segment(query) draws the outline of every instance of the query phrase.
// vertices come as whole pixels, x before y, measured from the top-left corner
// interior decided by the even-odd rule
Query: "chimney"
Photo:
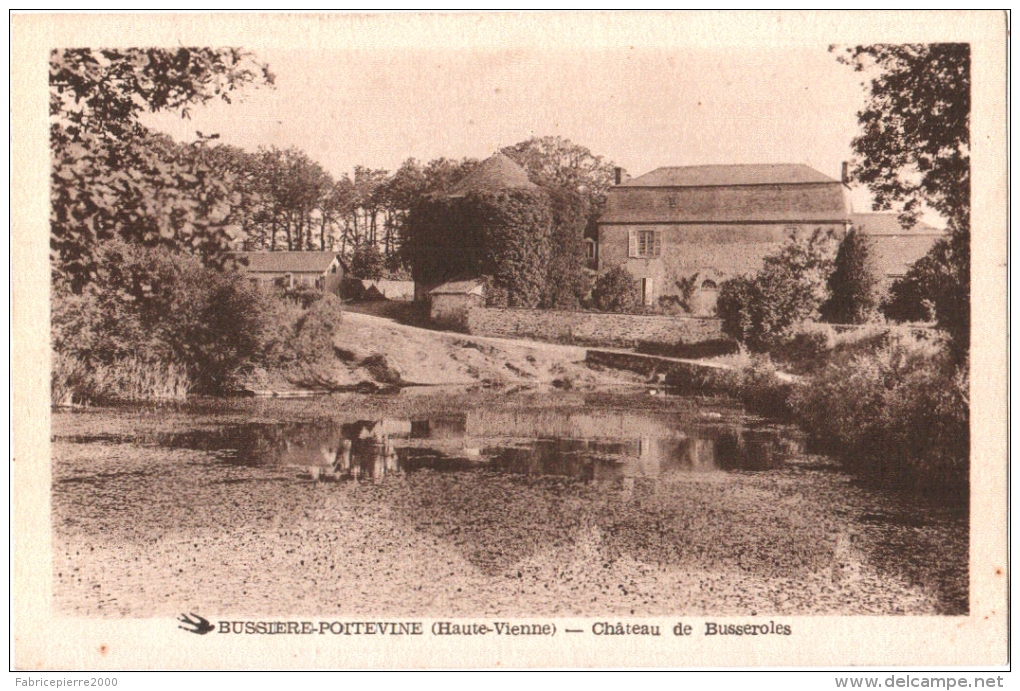
[[[614,185],[620,185],[622,181],[622,177],[623,169],[620,167],[614,167]]]
[[[841,177],[841,181],[843,185],[848,187],[850,186],[849,163],[846,161],[842,162]]]

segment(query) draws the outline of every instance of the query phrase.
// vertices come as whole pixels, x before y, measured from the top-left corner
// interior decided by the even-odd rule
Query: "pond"
[[[291,401],[202,401],[176,408],[125,407],[54,414],[54,575],[57,606],[80,615],[154,616],[202,606],[202,612],[269,614],[326,612],[450,616],[749,614],[963,613],[967,607],[967,514],[962,508],[934,506],[862,485],[826,457],[809,454],[800,431],[746,415],[726,402],[629,394],[422,393],[387,397],[350,395]],[[946,558],[931,563],[921,557],[934,552]]]
[[[225,462],[245,466],[275,466],[303,471],[319,480],[380,480],[387,475],[429,469],[439,471],[483,470],[541,476],[560,476],[576,480],[610,483],[627,478],[652,477],[674,473],[731,470],[765,470],[781,466],[784,459],[803,450],[802,437],[793,428],[759,427],[679,421],[669,416],[608,410],[582,411],[537,408],[502,411],[473,411],[416,419],[382,418],[376,420],[331,418],[307,422],[279,422],[230,425],[217,429],[160,435],[158,443],[169,448],[184,447],[216,451]]]

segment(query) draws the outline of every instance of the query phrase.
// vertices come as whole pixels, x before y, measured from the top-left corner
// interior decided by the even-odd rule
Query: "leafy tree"
[[[961,288],[969,284],[969,275],[962,276],[958,273],[965,270],[969,272],[969,245],[962,234],[956,233],[947,238],[938,240],[927,254],[916,262],[905,275],[891,286],[888,297],[882,305],[882,311],[887,317],[896,321],[930,321],[936,318],[940,324],[949,325],[957,330],[950,329],[950,334],[956,344],[969,344],[969,334],[963,327],[969,323],[963,314],[969,310],[969,296]]]
[[[955,224],[961,224],[969,218],[970,194],[969,129],[970,104],[970,45],[962,43],[878,45],[848,47],[839,59],[859,72],[874,73],[869,85],[869,102],[858,114],[861,132],[851,143],[858,158],[854,162],[853,176],[875,194],[877,209],[889,209],[894,202],[903,204],[904,219],[913,222],[925,203]]]
[[[404,267],[406,258],[401,250],[406,241],[407,231],[407,217],[416,200],[424,194],[427,181],[421,165],[415,158],[408,158],[383,184],[378,194],[384,210],[384,252],[388,268],[392,271],[398,271]]]
[[[835,258],[834,269],[828,280],[828,284],[831,295],[821,309],[822,316],[827,321],[837,323],[859,324],[868,321],[878,305],[879,295],[879,278],[876,266],[872,240],[859,229],[853,227],[843,239]]]
[[[605,200],[606,191],[614,183],[614,163],[594,154],[587,148],[557,136],[548,136],[540,138],[533,138],[502,149],[502,153],[524,168],[532,182],[545,187],[560,187],[581,194],[588,198],[593,212],[600,212]]]
[[[182,254],[166,247],[149,247],[112,239],[97,248],[95,276],[78,295],[58,286],[53,296],[52,339],[55,352],[77,359],[89,369],[116,365],[120,361],[141,355],[150,363],[171,363],[185,367],[199,391],[214,393],[223,391],[237,374],[261,359],[269,311],[265,301],[269,298],[251,285],[243,273],[230,269],[222,271],[203,266],[197,257]]]
[[[143,111],[175,110],[187,118],[191,106],[219,98],[229,103],[232,92],[248,84],[273,84],[274,77],[266,65],[258,62],[252,53],[238,48],[208,48],[182,47],[177,49],[139,48],[99,50],[88,48],[53,50],[49,64],[50,114],[54,125],[73,140],[87,132],[118,137],[132,134],[138,127],[137,116]]]
[[[603,273],[598,277],[592,290],[592,303],[597,310],[608,312],[623,312],[636,306],[640,300],[640,292],[635,278],[625,267],[619,266]]]
[[[222,263],[230,238],[221,228],[238,198],[231,189],[231,181],[204,162],[198,152],[204,145],[177,145],[165,137],[152,134],[137,122],[142,111],[176,110],[187,116],[189,107],[218,97],[229,101],[231,92],[247,84],[272,84],[272,74],[248,52],[233,48],[218,49],[206,48],[98,50],[85,48],[56,50],[50,54],[51,176],[51,241],[54,280],[68,283],[77,292],[96,275],[95,251],[100,243],[116,238],[149,245],[159,244],[197,254],[211,264]]]
[[[764,301],[761,292],[753,279],[747,276],[737,276],[723,282],[720,286],[717,299],[716,312],[722,322],[722,331],[742,344],[757,340],[756,335],[763,330],[759,324],[761,320],[755,307]]]
[[[938,290],[923,297],[932,301],[939,325],[951,335],[958,355],[969,349],[970,299],[970,160],[969,125],[971,102],[970,45],[959,43],[938,44],[870,45],[847,48],[838,59],[858,71],[875,74],[869,84],[869,102],[857,116],[862,131],[852,142],[857,157],[852,174],[875,194],[876,209],[889,209],[894,202],[903,204],[902,220],[912,225],[925,204],[947,218],[951,238],[935,244],[921,272],[936,272],[924,281],[915,282],[913,287],[926,290],[938,285]]]
[[[231,206],[229,214],[224,222],[229,225],[240,226],[244,240],[250,249],[267,246],[269,239],[264,227],[266,216],[265,210],[264,181],[260,157],[237,147],[226,145],[209,145],[213,137],[201,138],[195,150],[197,159],[212,172],[212,179],[228,183],[231,191]]]
[[[376,245],[365,243],[360,245],[355,249],[350,258],[350,273],[353,278],[376,280],[382,278],[385,268],[385,258]]]
[[[52,152],[51,197],[51,238],[52,268],[54,279],[68,283],[78,292],[95,274],[95,253],[99,244],[116,238],[148,245],[162,245],[196,254],[212,265],[222,265],[231,239],[224,228],[233,202],[239,200],[231,188],[231,178],[212,176],[212,169],[202,162],[196,145],[177,145],[164,135],[140,134],[125,142],[111,141],[89,135],[78,141],[56,141]]]
[[[542,307],[572,310],[579,308],[591,290],[591,280],[585,265],[585,248],[584,234],[590,213],[590,202],[584,195],[565,188],[548,188],[552,220],[550,240],[550,251],[545,292],[542,301]]]
[[[263,223],[268,225],[269,249],[277,250],[277,234],[282,230],[286,243],[285,249],[293,251],[320,249],[326,249],[325,227],[320,224],[318,243],[314,237],[316,229],[313,216],[317,211],[321,217],[325,198],[330,194],[334,187],[334,180],[319,164],[310,159],[306,153],[294,147],[283,150],[272,147],[259,149],[261,190],[264,203]]]
[[[810,234],[792,234],[778,252],[765,258],[762,269],[752,277],[740,276],[722,283],[717,303],[717,313],[722,320],[724,332],[746,345],[753,351],[765,351],[776,347],[789,337],[795,326],[805,321],[817,320],[820,306],[829,298],[828,279],[833,270],[837,241],[832,232],[818,228]]]

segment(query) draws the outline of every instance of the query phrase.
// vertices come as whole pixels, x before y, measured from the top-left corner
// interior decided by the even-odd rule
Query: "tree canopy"
[[[786,243],[775,253],[765,258],[761,270],[753,276],[739,276],[724,282],[720,287],[717,308],[724,332],[756,352],[767,351],[777,346],[790,336],[797,325],[806,321],[817,321],[819,309],[829,297],[828,280],[833,270],[837,241],[832,232],[819,228],[809,234],[792,233]]]
[[[249,84],[273,84],[274,78],[267,65],[257,61],[251,52],[237,48],[210,48],[182,47],[177,49],[141,48],[100,50],[85,48],[55,50],[51,52],[49,68],[50,114],[56,126],[73,139],[87,132],[105,135],[122,136],[137,126],[137,117],[141,112],[178,111],[187,118],[190,107],[217,98],[230,102],[231,92]]]
[[[894,203],[902,204],[902,216],[911,226],[925,203],[950,221],[950,225],[960,225],[968,220],[970,205],[970,45],[961,43],[861,45],[844,49],[838,59],[858,72],[874,75],[868,84],[869,100],[857,117],[862,131],[851,141],[855,155],[852,176],[873,192],[877,209],[890,209]]]
[[[272,84],[272,73],[245,50],[202,48],[99,50],[85,48],[54,50],[50,55],[51,175],[51,248],[54,279],[77,292],[97,274],[96,254],[99,243],[117,238],[150,246],[160,245],[197,254],[212,265],[222,261],[230,239],[223,227],[234,203],[240,201],[229,175],[221,175],[201,154],[205,141],[190,145],[177,144],[165,136],[154,134],[140,125],[137,117],[144,111],[176,110],[187,117],[188,107],[219,97],[228,100],[231,92],[247,84]]]
[[[838,59],[859,72],[872,74],[867,105],[858,115],[861,133],[851,142],[856,155],[853,177],[867,186],[875,196],[875,209],[890,209],[894,203],[902,204],[901,220],[912,226],[925,204],[946,218],[951,238],[938,240],[910,277],[913,287],[892,288],[894,301],[900,304],[895,313],[922,313],[921,301],[930,301],[939,325],[951,335],[958,356],[969,349],[970,313],[970,117],[971,103],[970,44],[957,43],[938,44],[871,45],[846,48]],[[907,308],[902,303],[912,294],[917,304]],[[932,291],[922,295],[917,290]]]
[[[614,163],[592,153],[588,148],[557,136],[548,136],[530,139],[502,149],[502,153],[524,168],[532,182],[544,187],[560,187],[586,196],[596,211],[601,210],[608,188],[614,183]]]

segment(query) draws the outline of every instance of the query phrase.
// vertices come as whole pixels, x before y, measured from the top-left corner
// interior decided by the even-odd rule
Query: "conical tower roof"
[[[475,169],[450,189],[449,196],[454,197],[464,196],[473,192],[493,192],[510,189],[533,190],[538,187],[529,180],[527,174],[522,167],[502,153],[497,153],[479,164]]]

